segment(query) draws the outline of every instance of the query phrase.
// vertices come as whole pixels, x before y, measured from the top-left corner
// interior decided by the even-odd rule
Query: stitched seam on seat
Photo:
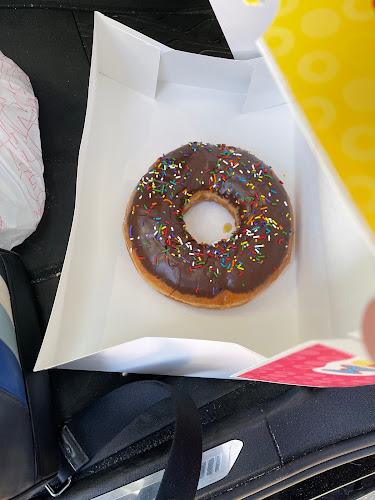
[[[28,411],[29,414],[28,408],[19,398],[4,388],[2,387],[0,387],[0,393],[2,393],[6,395],[11,399],[17,402],[20,406]]]
[[[284,460],[281,451],[280,447],[276,439],[276,437],[266,416],[263,408],[259,406],[259,408],[263,415],[268,429],[273,441],[279,458],[282,466],[284,465]]]

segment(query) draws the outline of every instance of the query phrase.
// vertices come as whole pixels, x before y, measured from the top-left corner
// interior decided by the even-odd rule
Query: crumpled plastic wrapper
[[[38,101],[34,94],[29,78],[15,63],[0,52],[0,248],[9,250],[24,241],[36,228],[42,216],[45,203],[45,190],[43,176],[44,168],[43,164],[38,119]]]

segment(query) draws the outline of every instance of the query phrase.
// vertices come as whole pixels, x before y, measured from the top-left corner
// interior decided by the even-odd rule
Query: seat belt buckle
[[[77,472],[89,462],[89,458],[67,425],[64,425],[61,431],[60,448],[65,458],[74,472]]]
[[[45,488],[49,494],[53,497],[56,497],[60,496],[63,492],[65,492],[70,485],[72,481],[72,476],[70,476],[64,483],[60,483],[57,487],[53,486],[49,483],[45,485]]]

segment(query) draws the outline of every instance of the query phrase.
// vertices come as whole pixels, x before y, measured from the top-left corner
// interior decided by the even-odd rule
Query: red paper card
[[[302,346],[297,350],[280,358],[272,360],[265,364],[233,375],[237,378],[295,385],[319,387],[348,387],[375,384],[375,364],[367,360],[359,358],[340,350],[317,343],[306,347]]]

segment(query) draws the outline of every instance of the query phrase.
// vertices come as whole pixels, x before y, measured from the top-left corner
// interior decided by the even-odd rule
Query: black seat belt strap
[[[186,394],[164,383],[157,381],[142,381],[122,386],[101,398],[73,418],[71,422],[63,428],[61,448],[65,457],[68,462],[59,476],[61,482],[78,472],[83,470],[101,461],[124,448],[124,430],[134,419],[156,403],[168,397],[172,400],[175,416],[175,431],[168,461],[156,500],[190,500],[194,499],[199,479],[202,453],[202,432],[199,412],[193,400]]]

